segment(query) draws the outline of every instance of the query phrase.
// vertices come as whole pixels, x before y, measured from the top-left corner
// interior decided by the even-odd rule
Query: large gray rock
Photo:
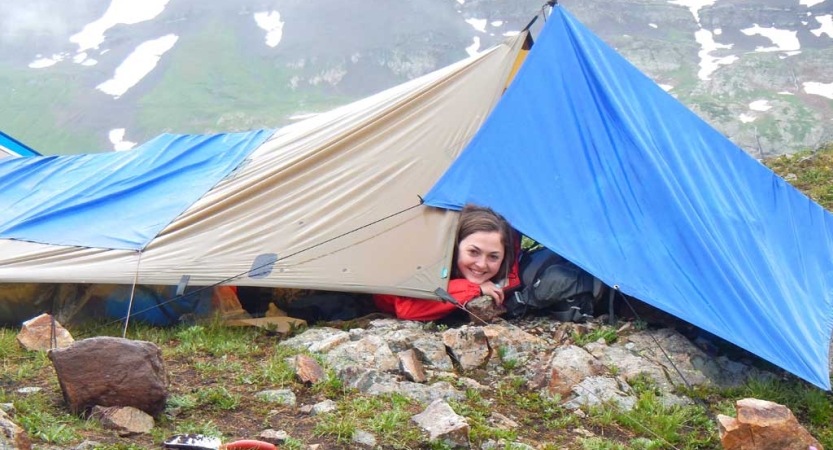
[[[160,349],[154,343],[111,337],[95,337],[76,342],[68,347],[50,350],[49,355],[54,367],[65,399],[71,411],[76,413],[86,411],[95,406],[132,406],[153,416],[157,415],[164,410],[168,394],[168,377]]]

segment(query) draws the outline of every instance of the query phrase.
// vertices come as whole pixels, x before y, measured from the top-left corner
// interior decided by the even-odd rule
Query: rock
[[[518,327],[507,323],[498,325],[495,324],[482,327],[490,346],[493,351],[490,363],[495,362],[505,363],[511,361],[521,364],[531,359],[533,354],[548,347],[546,342],[542,339],[525,331]]]
[[[300,354],[295,357],[295,367],[296,375],[301,382],[312,384],[318,383],[326,378],[326,374],[324,370],[315,359],[307,355]]]
[[[493,412],[488,419],[488,423],[492,426],[499,429],[507,430],[511,430],[519,427],[520,425],[515,421],[497,412]]]
[[[555,350],[554,354],[549,366],[549,381],[545,389],[546,393],[550,395],[558,395],[565,398],[571,391],[574,386],[583,380],[588,377],[599,375],[605,372],[606,368],[600,363],[589,353],[583,349],[573,345],[565,347],[561,347]]]
[[[353,443],[372,448],[375,447],[377,442],[375,436],[369,432],[362,430],[356,430],[351,438]]]
[[[399,359],[399,368],[408,380],[418,383],[425,383],[427,379],[424,368],[414,349],[412,349],[400,352],[397,355]]]
[[[310,329],[299,335],[293,337],[281,342],[282,345],[292,348],[306,350],[317,353],[326,353],[343,343],[350,341],[350,336],[347,332],[333,328],[326,328],[316,328]]]
[[[630,394],[630,386],[625,382],[608,377],[596,376],[586,378],[572,387],[572,393],[576,396],[564,404],[565,408],[574,409],[584,406],[594,406],[606,403],[614,403],[621,411],[628,411],[632,410],[636,403],[636,398]]]
[[[481,450],[535,450],[535,448],[526,444],[518,442],[512,442],[501,439],[497,441],[491,440],[485,441],[481,446]]]
[[[30,450],[32,447],[27,434],[25,430],[12,421],[10,417],[4,412],[0,410],[0,449],[19,450]]]
[[[437,399],[462,401],[465,397],[464,393],[457,390],[447,382],[441,381],[428,385],[406,381],[388,381],[374,383],[363,392],[370,395],[379,395],[396,393],[412,399],[420,403],[428,403]]]
[[[424,333],[424,337],[416,339],[413,343],[413,348],[417,351],[420,356],[422,361],[428,366],[438,370],[448,371],[453,369],[453,364],[451,359],[446,350],[446,348],[440,337],[434,336]]]
[[[114,430],[121,436],[129,436],[135,434],[143,434],[148,433],[154,428],[154,419],[146,413],[133,407],[109,407],[93,406],[90,416],[100,421],[104,428]]]
[[[763,376],[761,372],[744,364],[732,361],[725,357],[715,358],[710,356],[677,331],[666,329],[640,331],[626,338],[634,345],[634,349],[642,356],[663,367],[667,377],[674,385],[679,387],[688,385],[695,386],[705,385],[729,388],[738,386],[750,377],[759,377]],[[681,377],[680,372],[685,379]]]
[[[16,412],[16,408],[15,408],[13,403],[0,403],[0,411],[2,411],[6,413],[11,416],[13,416]]]
[[[283,430],[279,430],[267,429],[262,432],[259,436],[260,440],[271,443],[276,445],[283,444],[289,437],[288,433]]]
[[[277,389],[275,390],[266,390],[256,393],[255,397],[262,401],[269,403],[274,403],[287,406],[296,406],[296,397],[293,391],[289,389]]]
[[[132,406],[154,416],[164,411],[168,393],[168,378],[161,351],[154,343],[110,337],[95,337],[75,342],[68,347],[50,350],[48,354],[53,364],[65,399],[71,411],[75,413],[88,410],[94,406]]]
[[[54,321],[55,326],[53,331],[53,317],[48,314],[42,314],[27,321],[23,322],[21,331],[17,334],[17,340],[24,349],[31,351],[44,351],[54,348],[66,347],[72,344],[74,340],[70,333],[58,322]]]
[[[616,344],[610,345],[595,343],[590,343],[583,348],[588,351],[604,365],[610,367],[616,367],[618,375],[629,381],[640,376],[646,376],[653,381],[660,387],[665,390],[672,390],[674,387],[667,377],[664,367],[638,354],[636,345],[627,345],[623,346]]]
[[[343,343],[331,349],[326,356],[326,363],[337,371],[348,366],[354,366],[374,368],[384,372],[388,371],[392,372],[398,370],[399,361],[388,346],[386,342],[380,337],[375,335],[368,335],[357,341]]]
[[[422,412],[412,417],[412,420],[429,433],[429,441],[433,443],[436,442],[441,442],[453,448],[469,448],[470,446],[468,435],[470,428],[465,418],[456,414],[450,406],[444,400],[435,400]]]
[[[26,395],[40,392],[44,389],[40,387],[22,387],[24,388],[17,389],[16,392],[22,394]]]
[[[310,413],[312,415],[319,415],[328,413],[333,411],[337,409],[337,404],[333,400],[327,399],[312,406]]]
[[[451,329],[442,333],[442,339],[444,344],[450,351],[453,359],[457,361],[462,370],[470,370],[484,365],[488,360],[491,352],[489,346],[488,340],[482,328],[477,327],[464,326],[458,329]]]
[[[465,304],[465,308],[468,312],[471,322],[472,322],[478,325],[484,325],[499,320],[499,317],[507,312],[507,309],[501,305],[498,305],[490,295],[484,295],[475,298]]]
[[[733,418],[723,415],[717,417],[721,442],[725,450],[806,450],[812,446],[818,450],[822,450],[821,444],[803,427],[799,423],[791,411],[785,406],[772,402],[750,398],[739,400],[736,404],[737,418]]]

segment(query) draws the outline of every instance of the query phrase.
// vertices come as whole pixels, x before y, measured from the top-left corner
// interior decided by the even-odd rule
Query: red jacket
[[[395,315],[398,319],[421,321],[428,321],[440,319],[457,309],[453,304],[437,300],[412,298],[383,294],[377,294],[372,297],[376,305],[381,311]],[[462,305],[481,295],[480,286],[470,282],[464,278],[450,280],[447,289],[448,293]],[[516,258],[508,276],[508,282],[504,289],[520,285],[518,258]]]

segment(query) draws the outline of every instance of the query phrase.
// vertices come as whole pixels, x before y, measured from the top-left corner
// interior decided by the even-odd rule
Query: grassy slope
[[[152,90],[140,100],[139,125],[141,129],[192,133],[238,131],[259,128],[272,128],[286,121],[286,117],[300,110],[322,111],[350,101],[317,88],[304,87],[303,91],[290,89],[291,77],[301,74],[296,70],[288,68],[281,60],[249,55],[241,37],[232,30],[218,25],[208,26],[199,34],[183,39],[169,54],[170,58],[162,78]],[[198,60],[187,55],[212,55]]]
[[[60,74],[55,71],[19,70],[0,65],[0,93],[4,94],[6,100],[0,103],[0,115],[3,119],[2,130],[43,154],[65,154],[100,151],[100,147],[92,132],[72,126],[74,105],[79,103],[80,89],[70,74]],[[42,131],[49,130],[48,134]]]
[[[807,151],[792,155],[783,155],[763,161],[766,165],[793,185],[829,211],[833,211],[833,142],[813,151]]]

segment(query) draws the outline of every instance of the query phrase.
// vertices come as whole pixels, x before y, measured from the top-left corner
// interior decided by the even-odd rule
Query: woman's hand
[[[502,305],[504,301],[504,294],[503,290],[494,283],[490,281],[486,281],[480,285],[481,294],[491,296],[495,301],[498,306]]]

